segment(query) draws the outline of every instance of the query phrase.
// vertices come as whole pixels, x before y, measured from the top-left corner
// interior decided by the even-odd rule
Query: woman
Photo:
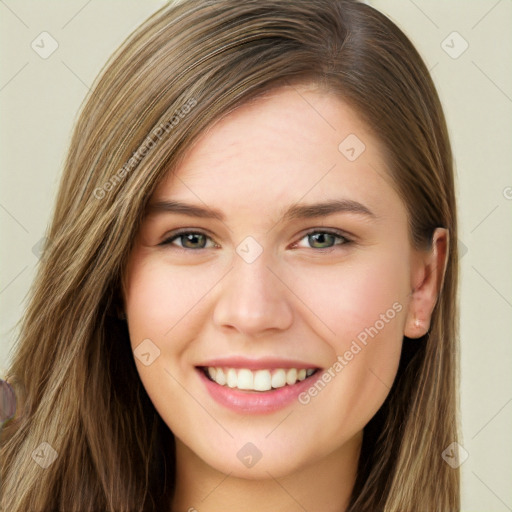
[[[200,510],[459,511],[459,474],[441,455],[457,438],[457,223],[451,151],[442,108],[427,69],[411,43],[392,22],[372,8],[351,0],[287,1],[186,0],[163,7],[135,31],[112,58],[94,86],[75,128],[44,256],[7,380],[19,390],[18,413],[2,430],[2,507],[10,511],[43,510],[81,511]]]

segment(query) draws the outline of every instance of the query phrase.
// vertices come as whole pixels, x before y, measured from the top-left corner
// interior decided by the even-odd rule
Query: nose
[[[255,261],[248,263],[235,254],[232,269],[221,282],[213,315],[215,325],[237,331],[247,336],[267,335],[271,332],[286,330],[293,323],[293,312],[290,300],[291,292],[283,282],[287,281],[281,277],[278,270],[265,256],[265,252]]]

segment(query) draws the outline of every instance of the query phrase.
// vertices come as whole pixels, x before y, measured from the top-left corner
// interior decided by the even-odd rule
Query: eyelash
[[[298,241],[292,244],[294,247],[301,241],[311,235],[316,234],[328,234],[333,236],[342,241],[341,243],[335,243],[332,247],[319,248],[309,247],[313,250],[323,252],[329,252],[333,250],[338,246],[348,245],[354,241],[340,231],[328,229],[313,229],[304,234]],[[187,248],[172,244],[173,241],[184,235],[201,235],[213,241],[211,237],[204,232],[191,230],[181,230],[174,233],[159,244],[160,246],[173,245],[173,249],[186,252],[197,251],[197,252],[212,248],[210,247],[199,248],[197,249]]]

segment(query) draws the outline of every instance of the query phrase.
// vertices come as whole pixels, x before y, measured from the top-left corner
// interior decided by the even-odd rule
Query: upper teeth
[[[295,369],[297,368],[271,370],[267,369],[256,370],[214,367],[208,367],[207,371],[210,378],[220,385],[243,390],[267,391],[273,388],[279,388],[287,385],[292,385],[299,381],[303,380],[314,373],[316,369]]]

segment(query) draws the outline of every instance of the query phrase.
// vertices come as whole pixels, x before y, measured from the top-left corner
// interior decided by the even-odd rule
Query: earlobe
[[[442,289],[447,265],[449,250],[449,231],[445,228],[436,228],[433,234],[431,248],[427,251],[418,252],[416,261],[412,268],[411,279],[412,292],[404,331],[405,336],[413,339],[422,337],[429,331],[432,313]]]

